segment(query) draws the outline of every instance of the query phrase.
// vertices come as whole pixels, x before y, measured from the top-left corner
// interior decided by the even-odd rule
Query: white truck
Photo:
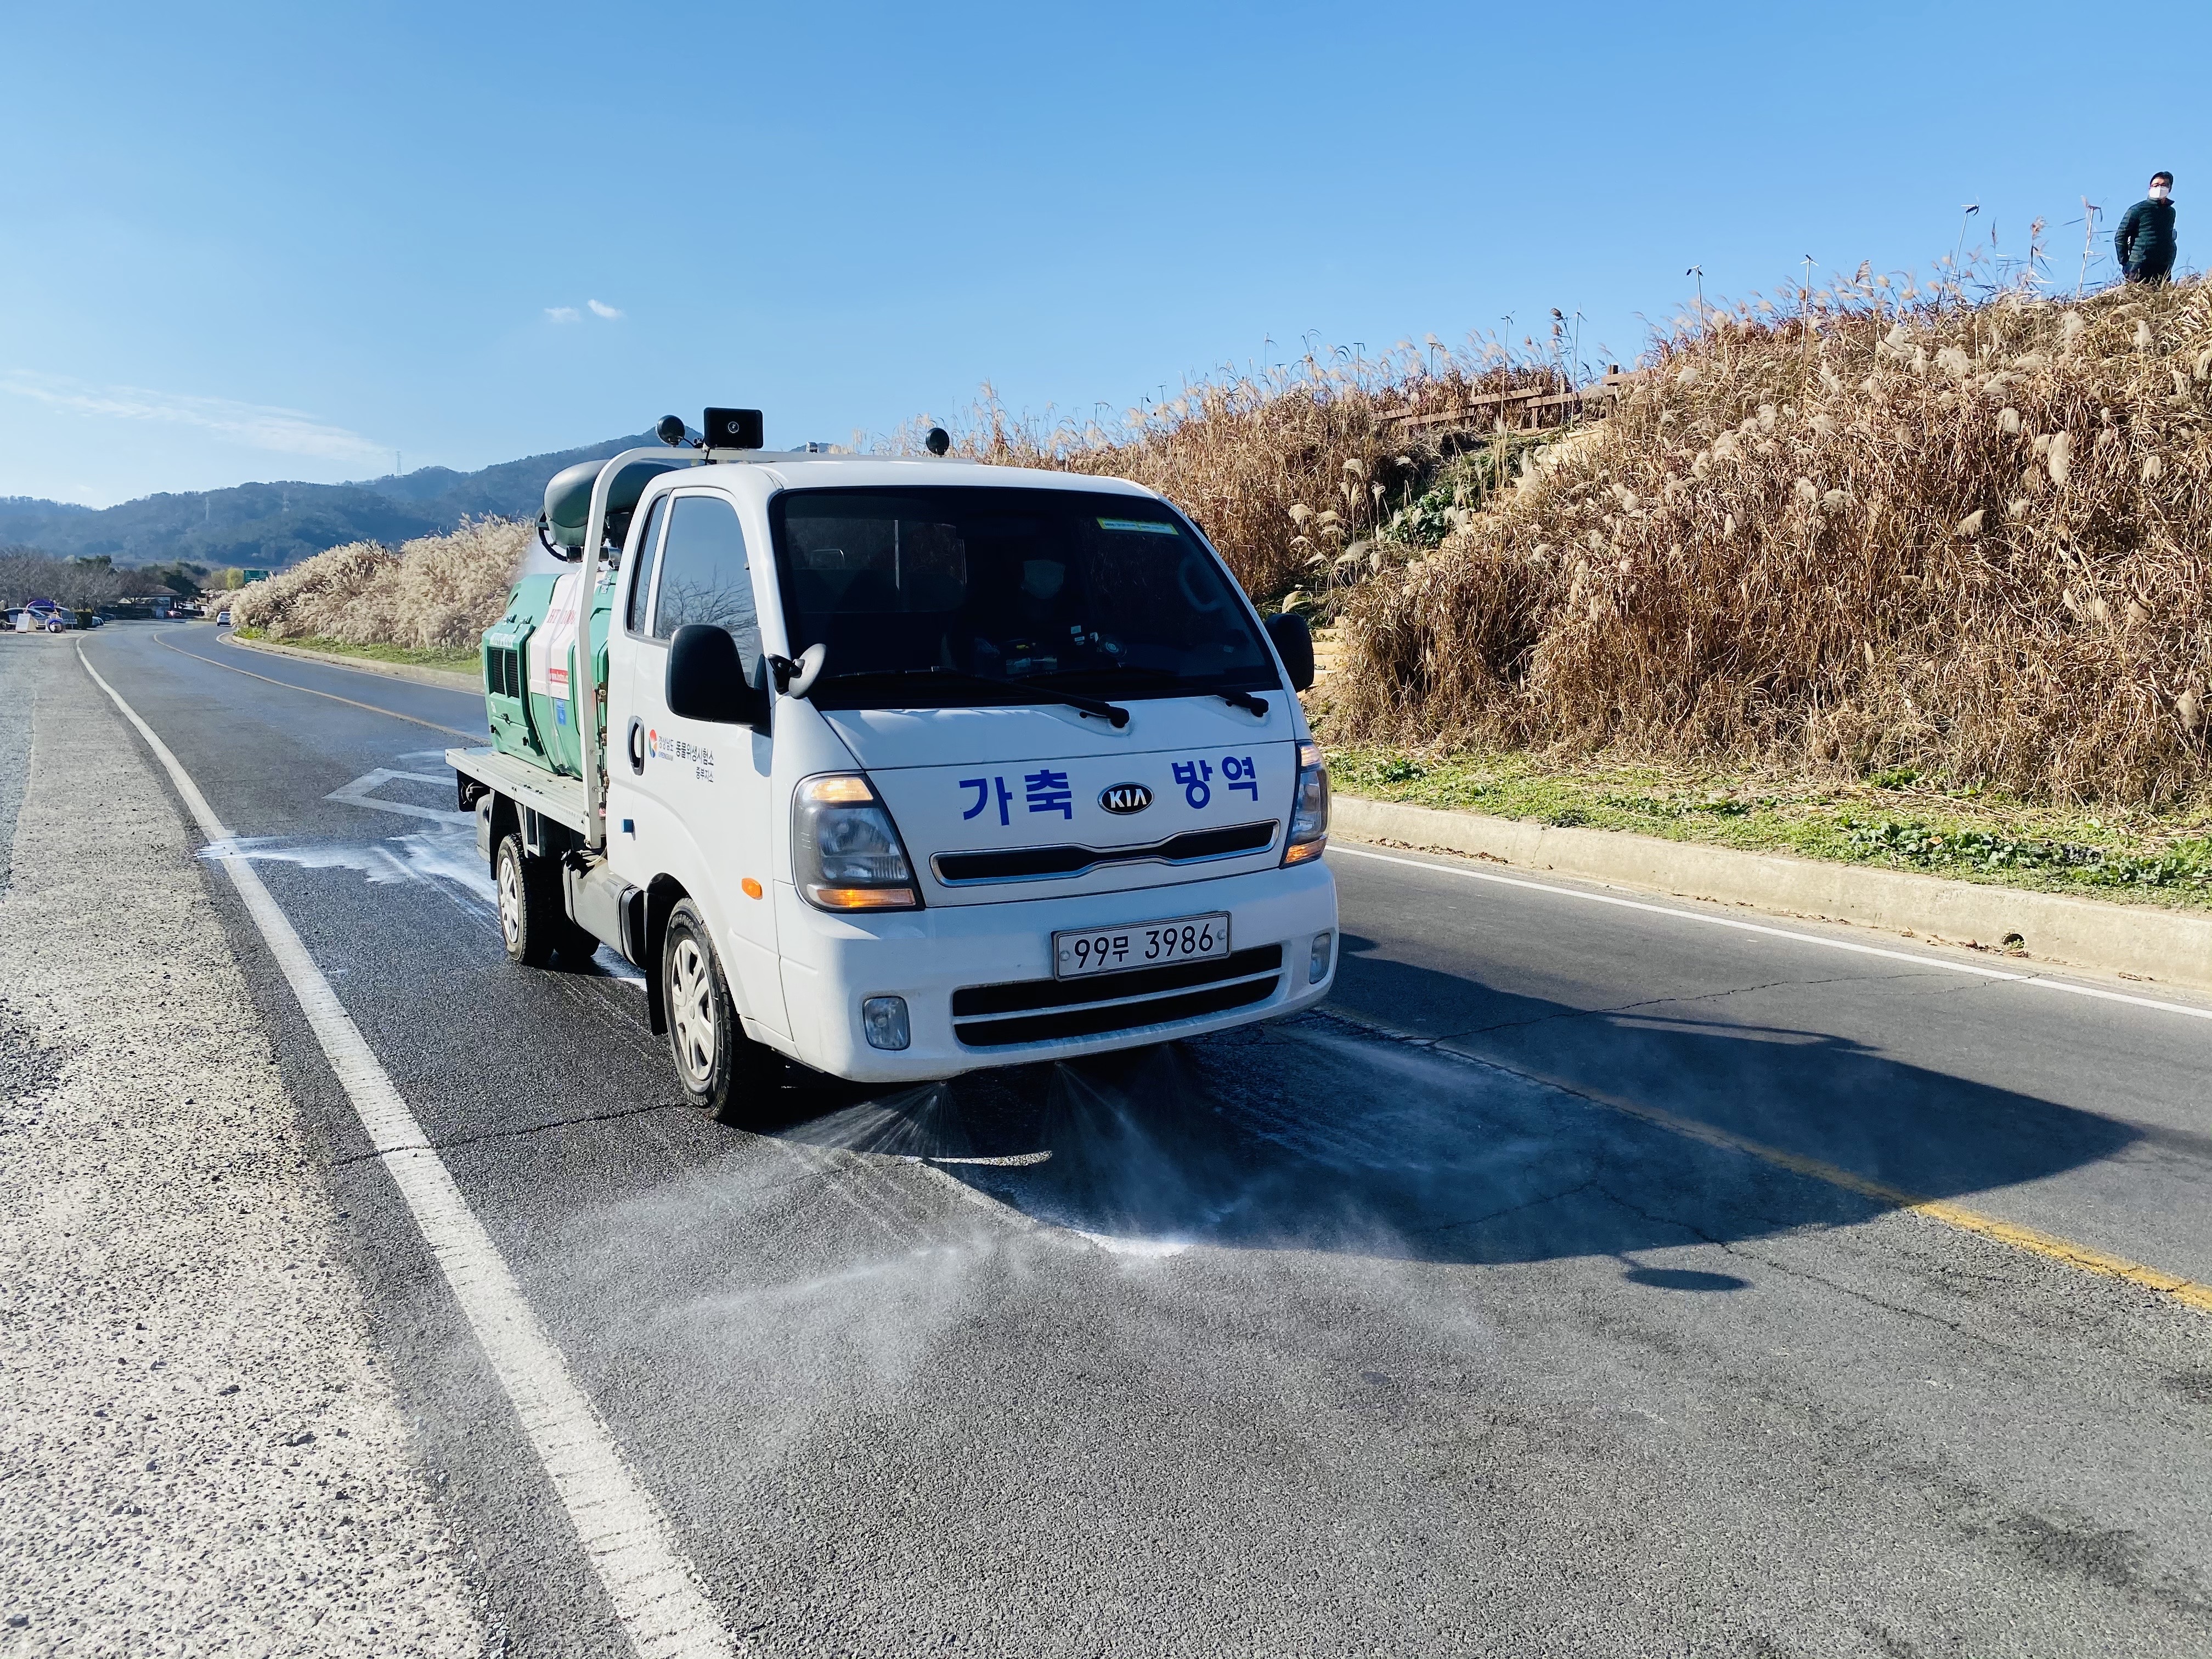
[[[1336,894],[1325,863],[1328,776],[1296,696],[1313,678],[1311,637],[1296,616],[1261,618],[1193,522],[1158,494],[1126,482],[959,461],[933,430],[927,456],[890,458],[763,449],[757,411],[710,410],[696,444],[676,416],[660,423],[668,448],[633,450],[555,479],[539,536],[573,569],[522,580],[483,650],[493,747],[447,751],[495,879],[507,954],[526,966],[610,946],[644,971],[650,1016],[695,1103],[740,1115],[759,1094],[771,1054],[847,1079],[895,1084],[1146,1044],[1290,1014],[1324,998],[1336,967]]]

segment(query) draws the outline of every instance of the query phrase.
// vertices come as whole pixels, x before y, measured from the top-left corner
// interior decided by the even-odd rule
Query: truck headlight
[[[1296,865],[1320,856],[1325,848],[1329,816],[1329,784],[1325,760],[1320,744],[1309,742],[1299,744],[1297,780],[1283,861],[1284,866]]]
[[[794,879],[802,895],[816,907],[836,911],[919,908],[921,902],[909,860],[891,818],[866,778],[860,774],[831,774],[804,780],[795,790],[793,832]]]

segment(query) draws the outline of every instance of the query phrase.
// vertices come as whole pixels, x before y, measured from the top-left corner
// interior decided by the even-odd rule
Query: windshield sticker
[[[1177,527],[1172,524],[1159,521],[1100,518],[1096,522],[1104,531],[1163,535],[1172,538],[1180,534]]]

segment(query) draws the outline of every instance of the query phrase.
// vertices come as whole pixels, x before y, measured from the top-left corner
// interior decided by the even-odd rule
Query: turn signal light
[[[811,901],[823,908],[835,909],[911,908],[916,902],[910,888],[833,888],[810,886],[806,890]]]
[[[1303,863],[1320,856],[1325,849],[1329,820],[1329,782],[1325,757],[1319,744],[1309,742],[1299,744],[1299,767],[1282,864],[1286,866]]]

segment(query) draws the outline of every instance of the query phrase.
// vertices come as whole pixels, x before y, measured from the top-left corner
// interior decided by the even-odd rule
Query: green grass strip
[[[1595,760],[1564,762],[1522,752],[1437,754],[1368,745],[1331,747],[1334,787],[1350,794],[1572,827],[1623,830],[1669,839],[1896,869],[2006,886],[2175,908],[2212,909],[2212,818],[2200,802],[2194,810],[2160,813],[2037,805],[1979,787],[1944,788],[1905,769],[1848,782]]]

